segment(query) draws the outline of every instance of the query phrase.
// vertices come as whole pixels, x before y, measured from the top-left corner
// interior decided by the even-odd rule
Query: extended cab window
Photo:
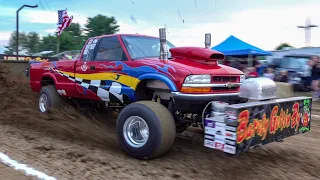
[[[117,36],[112,36],[114,37],[108,37],[102,38],[98,46],[96,57],[93,59],[96,61],[118,61],[125,60],[125,55],[122,48]]]
[[[160,55],[160,42],[159,38],[140,36],[129,36],[123,35],[122,38],[132,60],[133,59],[139,59],[151,57],[159,57]],[[167,42],[168,57],[171,57],[171,54],[169,50],[170,48],[175,47],[173,44],[168,41]]]

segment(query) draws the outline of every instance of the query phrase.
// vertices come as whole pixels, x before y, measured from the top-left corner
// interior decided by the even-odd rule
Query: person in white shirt
[[[303,66],[302,71],[303,69],[303,76],[301,77],[302,81],[302,85],[303,85],[302,89],[305,91],[309,91],[310,88],[308,87],[311,86],[312,77],[311,76],[312,64],[312,60],[310,60]]]
[[[274,80],[275,74],[273,73],[273,69],[269,68],[267,68],[267,72],[263,74],[263,77],[270,78],[268,79]]]

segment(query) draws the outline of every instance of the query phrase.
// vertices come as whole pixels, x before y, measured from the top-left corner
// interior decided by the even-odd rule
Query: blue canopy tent
[[[254,65],[253,57],[260,56],[265,56],[272,55],[272,53],[261,49],[256,47],[241,40],[232,35],[225,40],[221,43],[211,48],[212,49],[218,51],[222,53],[227,57],[247,58],[248,58],[247,64],[251,67]],[[267,66],[260,66],[258,69],[259,74],[262,75],[263,72],[266,67]]]
[[[263,50],[247,43],[239,39],[232,35],[226,39],[226,40],[219,44],[211,48],[212,49],[218,51],[222,53],[226,56],[247,56],[247,57],[251,55],[252,56],[267,56],[273,54],[271,53]]]

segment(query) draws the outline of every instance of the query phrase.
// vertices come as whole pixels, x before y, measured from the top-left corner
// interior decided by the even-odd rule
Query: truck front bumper
[[[211,94],[189,94],[178,92],[172,92],[176,107],[179,111],[198,114],[198,113],[202,113],[202,112],[204,108],[209,102],[214,101],[222,101],[227,102],[231,104],[243,101],[245,101],[246,100],[240,97],[239,98],[239,93],[231,93]]]

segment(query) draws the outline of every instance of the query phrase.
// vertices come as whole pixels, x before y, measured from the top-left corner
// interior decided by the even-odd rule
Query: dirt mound
[[[1,109],[0,114],[0,124],[14,124],[19,127],[28,129],[31,128],[44,133],[48,135],[70,140],[88,141],[103,146],[113,144],[117,142],[114,136],[115,131],[113,127],[115,115],[110,111],[103,114],[97,114],[91,109],[82,108],[82,109],[75,108],[68,104],[64,105],[61,110],[48,114],[43,114],[38,111],[38,94],[31,91],[28,79],[27,79],[21,75],[13,75],[9,74],[9,69],[0,63],[0,105]]]

